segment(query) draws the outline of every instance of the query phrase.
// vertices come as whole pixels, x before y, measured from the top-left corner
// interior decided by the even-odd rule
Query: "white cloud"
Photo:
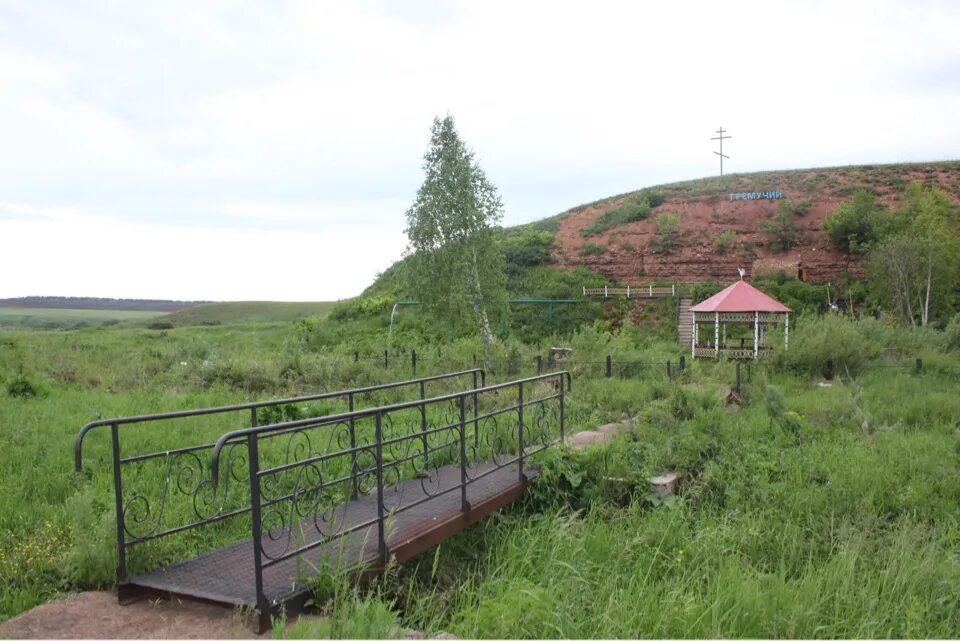
[[[957,118],[960,10],[954,3],[712,2],[675,3],[431,2],[295,2],[234,5],[183,3],[151,5],[6,3],[0,12],[0,199],[48,213],[53,221],[2,221],[3,245],[17,245],[20,260],[50,247],[43,234],[62,240],[49,259],[83,271],[83,279],[24,276],[28,293],[126,295],[221,298],[226,290],[250,298],[328,298],[357,293],[403,249],[403,212],[414,198],[432,117],[450,112],[507,204],[506,223],[523,222],[626,189],[716,173],[710,138],[720,124],[730,131],[728,171],[955,158],[960,137]],[[337,278],[300,279],[298,268],[262,279],[242,266],[223,272],[216,266],[235,262],[237,248],[271,266],[302,259],[291,247],[308,247]],[[99,237],[133,248],[120,274],[79,267],[92,259],[71,240],[96,244]],[[170,250],[201,237],[203,252]],[[154,265],[176,256],[161,279]],[[1,280],[0,296],[12,295],[8,279]],[[0,266],[13,265],[5,251]]]

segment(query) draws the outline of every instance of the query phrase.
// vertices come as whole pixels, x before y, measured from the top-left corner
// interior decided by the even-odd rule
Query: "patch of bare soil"
[[[83,592],[41,605],[0,624],[0,638],[9,639],[259,639],[243,612],[192,601],[144,599],[125,605],[119,605],[116,594],[108,592]],[[269,638],[269,632],[262,637]]]

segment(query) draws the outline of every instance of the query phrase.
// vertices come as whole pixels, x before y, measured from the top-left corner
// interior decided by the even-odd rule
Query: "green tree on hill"
[[[950,297],[956,277],[960,271],[960,239],[957,234],[956,216],[945,194],[937,187],[925,188],[915,182],[908,187],[902,202],[889,226],[890,232],[870,251],[866,265],[870,282],[885,293],[888,305],[897,311],[905,321],[927,325],[931,319],[931,311],[937,302],[942,311],[949,311],[952,304]]]
[[[455,326],[473,322],[483,337],[489,362],[494,338],[489,319],[496,312],[504,313],[507,299],[503,255],[495,242],[493,229],[502,218],[503,205],[495,187],[491,184],[458,134],[452,117],[448,114],[444,119],[434,118],[430,146],[424,158],[425,179],[418,191],[415,202],[406,213],[410,268],[408,272],[410,291],[426,307]]]
[[[887,231],[889,217],[884,206],[876,201],[876,196],[868,190],[859,190],[849,203],[842,203],[834,214],[823,220],[823,229],[839,248],[849,253],[866,253]]]

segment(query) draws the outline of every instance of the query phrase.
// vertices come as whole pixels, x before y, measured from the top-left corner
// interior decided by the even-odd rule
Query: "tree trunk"
[[[929,309],[932,279],[933,251],[932,253],[932,247],[928,252],[927,260],[928,260],[926,279],[926,291],[921,313],[921,322],[922,326],[927,327],[929,316]]]
[[[492,369],[493,351],[493,344],[494,338],[489,323],[486,311],[483,305],[483,300],[478,267],[477,262],[477,255],[476,248],[472,248],[472,265],[473,277],[471,302],[477,324],[483,338],[484,344],[484,351],[485,369]]]

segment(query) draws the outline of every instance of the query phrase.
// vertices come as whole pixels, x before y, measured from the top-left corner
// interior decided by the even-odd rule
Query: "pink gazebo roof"
[[[690,308],[691,312],[773,312],[788,313],[792,310],[744,281],[740,280],[716,294]]]

